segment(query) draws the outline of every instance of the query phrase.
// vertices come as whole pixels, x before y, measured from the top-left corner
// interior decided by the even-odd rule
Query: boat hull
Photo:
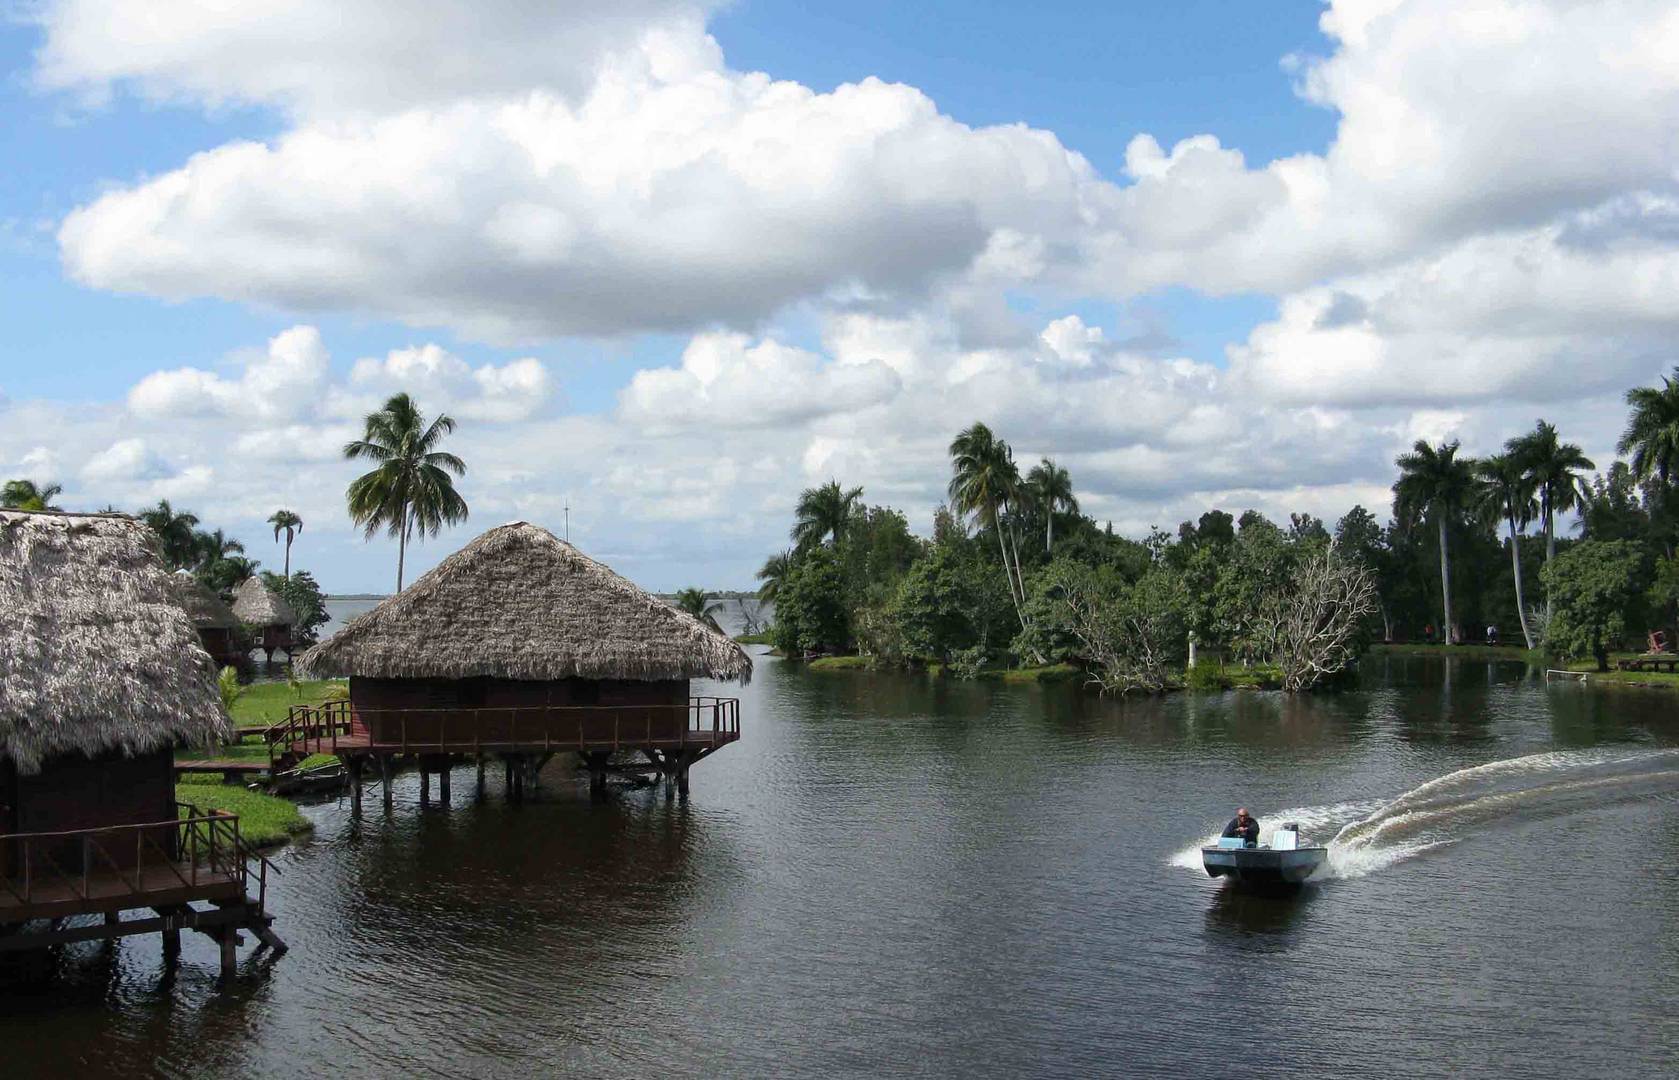
[[[1299,887],[1322,866],[1327,858],[1327,849],[1323,847],[1308,847],[1289,850],[1275,850],[1267,848],[1228,848],[1206,847],[1202,849],[1204,869],[1211,877],[1225,877],[1236,883],[1249,886],[1278,888]]]

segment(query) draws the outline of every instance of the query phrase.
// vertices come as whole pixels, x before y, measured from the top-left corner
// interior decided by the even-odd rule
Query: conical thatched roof
[[[182,570],[170,575],[170,585],[177,601],[187,613],[196,628],[203,629],[229,629],[239,626],[239,620],[232,610],[217,594],[202,583],[190,571]]]
[[[217,690],[215,670],[149,542],[146,526],[123,515],[40,514],[0,510],[0,757],[10,757],[24,774],[34,774],[46,758],[71,751],[92,755],[118,748],[132,755],[149,752],[180,742],[199,744],[231,736],[231,727]]]
[[[751,677],[751,660],[737,642],[676,610],[538,526],[517,522],[487,531],[404,590],[358,618],[299,659],[300,669],[318,677],[441,678],[489,677],[543,681],[567,678],[645,680]]]
[[[246,579],[236,590],[232,611],[242,623],[255,627],[292,626],[296,621],[296,615],[285,601],[272,590],[267,587],[259,577],[254,575]]]

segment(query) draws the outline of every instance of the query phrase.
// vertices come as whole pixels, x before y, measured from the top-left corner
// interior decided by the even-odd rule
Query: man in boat
[[[1256,847],[1259,834],[1259,823],[1251,816],[1246,808],[1239,808],[1234,818],[1228,823],[1221,836],[1228,838],[1239,837],[1243,839],[1245,846]]]

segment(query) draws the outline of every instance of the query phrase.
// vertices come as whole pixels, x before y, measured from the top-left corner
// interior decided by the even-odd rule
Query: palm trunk
[[[285,548],[284,565],[284,575],[289,581],[289,554],[292,541],[289,535],[288,536]]]
[[[1545,568],[1548,570],[1554,557],[1555,551],[1554,523],[1548,488],[1543,498],[1543,509],[1546,543]],[[1550,588],[1547,583],[1546,594],[1546,617],[1548,626],[1553,615],[1553,601]]]
[[[1053,509],[1046,511],[1046,555],[1052,555],[1053,537]]]
[[[403,508],[402,519],[402,526],[399,536],[399,561],[397,581],[397,592],[402,592],[403,582],[406,543],[408,534],[409,509],[406,503]]]
[[[1452,618],[1448,547],[1448,533],[1445,515],[1441,514],[1438,521],[1442,586],[1443,614],[1443,638],[1448,645],[1453,643],[1454,629]]]
[[[1522,574],[1517,529],[1513,515],[1507,515],[1509,526],[1518,620],[1523,636],[1526,649],[1530,651],[1535,647],[1525,616],[1525,606]]]

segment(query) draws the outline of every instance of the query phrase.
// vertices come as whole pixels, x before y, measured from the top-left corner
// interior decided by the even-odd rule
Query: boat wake
[[[1549,752],[1462,769],[1429,781],[1389,801],[1374,800],[1262,812],[1261,844],[1268,843],[1271,826],[1294,820],[1313,843],[1327,836],[1328,862],[1317,878],[1357,878],[1466,837],[1470,832],[1518,814],[1527,819],[1562,816],[1621,801],[1679,792],[1679,749],[1632,751],[1617,749]],[[1173,866],[1202,871],[1200,848],[1216,841],[1216,832],[1172,855]]]

